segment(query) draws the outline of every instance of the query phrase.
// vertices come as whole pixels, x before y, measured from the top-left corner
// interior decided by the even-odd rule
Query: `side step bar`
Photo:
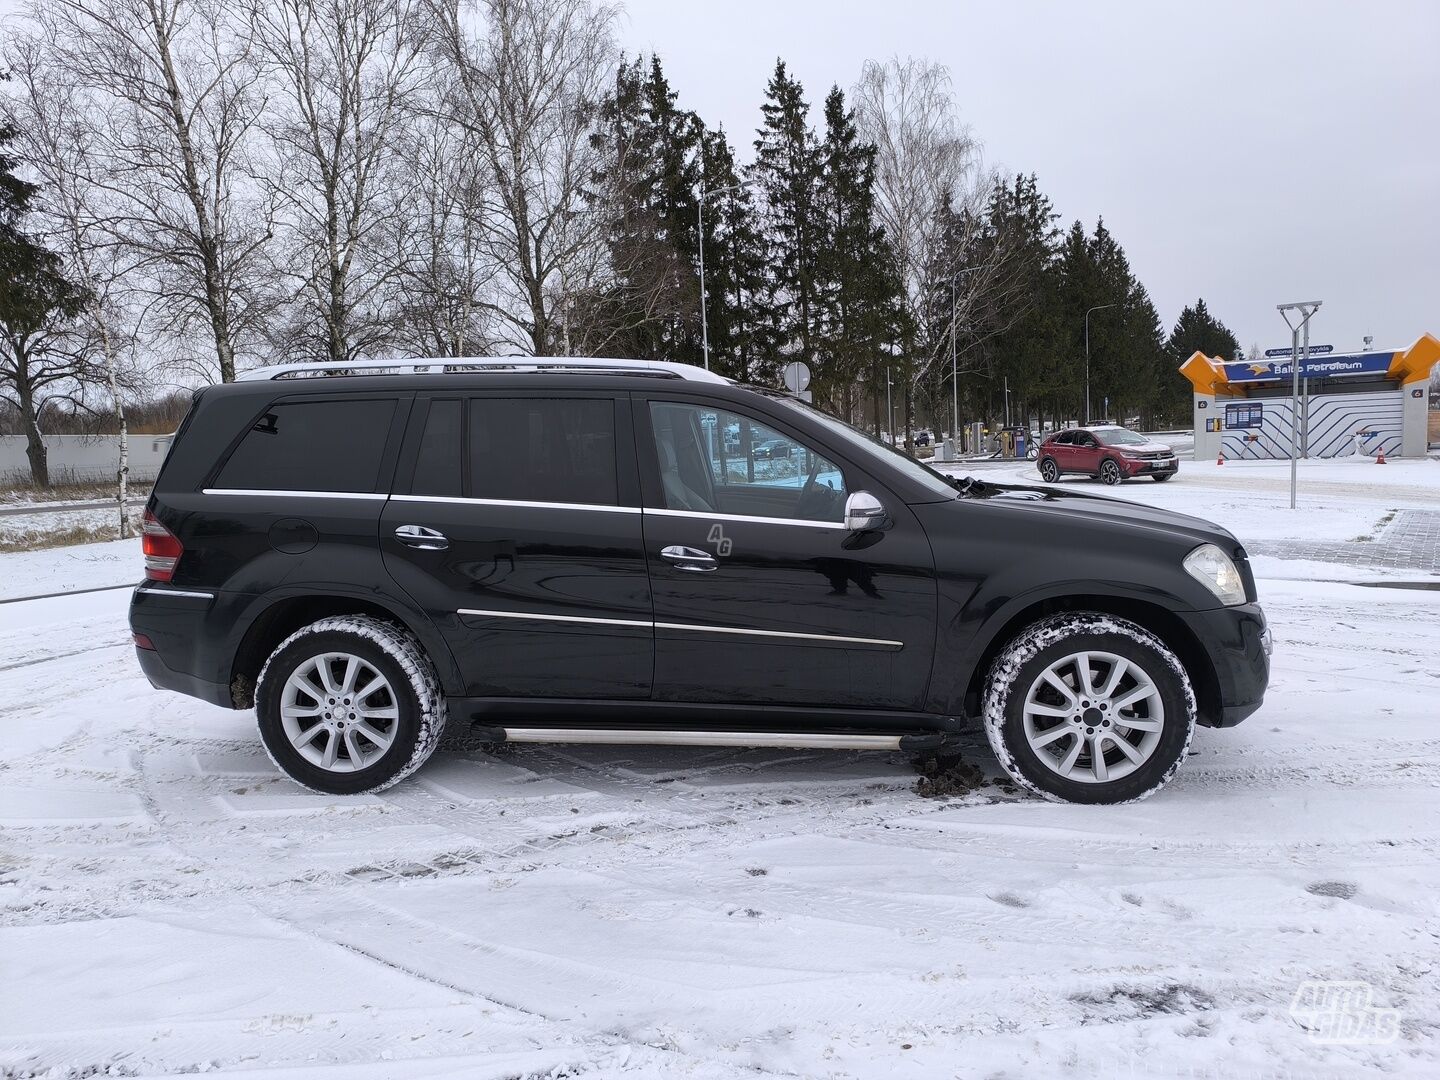
[[[497,727],[476,724],[472,732],[495,741],[517,743],[558,743],[620,745],[646,745],[775,748],[920,751],[940,747],[945,737],[941,732],[898,735],[876,735],[841,733],[776,732],[744,732],[688,730],[531,727]]]

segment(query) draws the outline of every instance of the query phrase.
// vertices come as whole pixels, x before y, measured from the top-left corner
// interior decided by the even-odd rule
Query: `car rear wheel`
[[[986,688],[984,715],[987,737],[1003,768],[1020,785],[1051,800],[1103,804],[1137,801],[1154,793],[1172,778],[1188,750],[1196,722],[1196,703],[1188,675],[1178,657],[1156,636],[1134,622],[1101,613],[1069,613],[1045,618],[1022,631],[993,663]]]
[[[1038,467],[1041,476],[1044,481],[1048,483],[1054,483],[1058,481],[1060,473],[1058,466],[1053,459],[1048,457],[1041,460]]]
[[[440,740],[446,721],[446,703],[432,667],[417,641],[404,629],[366,615],[325,618],[298,630],[279,645],[261,670],[256,689],[256,708],[262,740],[275,765],[306,788],[330,794],[355,794],[382,790],[407,776],[427,760]]]
[[[1123,475],[1117,463],[1111,459],[1107,459],[1100,464],[1099,477],[1104,484],[1111,486],[1118,485],[1123,480]]]

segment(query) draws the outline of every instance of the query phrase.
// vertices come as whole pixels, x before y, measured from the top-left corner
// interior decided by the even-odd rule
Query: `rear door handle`
[[[414,548],[426,550],[446,550],[449,545],[448,538],[441,532],[427,527],[411,524],[396,527],[394,535],[401,543]]]
[[[678,545],[664,547],[660,553],[662,558],[676,565],[679,570],[698,573],[711,572],[719,568],[715,557],[706,551]]]

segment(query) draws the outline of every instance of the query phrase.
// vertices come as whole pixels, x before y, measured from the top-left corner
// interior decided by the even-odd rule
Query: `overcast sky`
[[[1121,3],[792,0],[627,0],[621,35],[627,50],[659,52],[682,105],[725,127],[747,161],[765,85],[778,55],[804,84],[817,122],[824,95],[834,82],[849,90],[866,58],[921,55],[949,66],[961,116],[984,145],[988,162],[1009,171],[1036,172],[1065,224],[1104,215],[1169,328],[1184,305],[1201,295],[1246,347],[1290,344],[1276,303],[1321,298],[1311,341],[1355,348],[1368,333],[1378,347],[1407,345],[1426,329],[1440,336],[1440,1]]]

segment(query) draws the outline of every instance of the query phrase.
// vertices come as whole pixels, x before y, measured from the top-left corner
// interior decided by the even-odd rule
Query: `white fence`
[[[1356,432],[1366,432],[1360,440],[1360,453],[1374,457],[1382,448],[1387,456],[1398,456],[1402,447],[1403,417],[1403,395],[1400,390],[1310,396],[1308,411],[1308,433],[1301,431],[1302,448],[1310,458],[1348,457],[1356,452]],[[1290,454],[1290,398],[1217,399],[1216,408],[1224,418],[1223,451],[1227,459],[1266,458],[1287,460]],[[1239,409],[1250,409],[1247,421],[1255,426],[1233,429]],[[1302,429],[1307,417],[1302,411]]]
[[[104,482],[115,478],[119,459],[118,436],[48,435],[43,437],[48,453],[49,472],[52,482]],[[132,435],[129,439],[130,479],[140,481],[153,481],[157,475],[171,444],[172,435]],[[30,469],[26,451],[26,439],[23,435],[0,436],[0,484],[29,481]]]

